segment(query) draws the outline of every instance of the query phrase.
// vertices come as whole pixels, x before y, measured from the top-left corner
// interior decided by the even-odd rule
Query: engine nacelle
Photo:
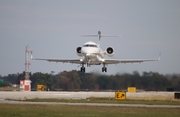
[[[112,47],[108,47],[106,50],[106,54],[111,57],[114,55],[114,49]]]
[[[81,51],[81,47],[77,47],[76,50],[76,52],[78,56],[82,56]]]

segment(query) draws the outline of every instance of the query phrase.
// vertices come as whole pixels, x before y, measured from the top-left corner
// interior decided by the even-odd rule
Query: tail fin
[[[161,56],[161,52],[160,51],[159,56],[157,60],[158,61],[159,61]]]

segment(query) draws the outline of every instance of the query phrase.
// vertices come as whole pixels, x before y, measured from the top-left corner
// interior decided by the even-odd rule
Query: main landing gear
[[[107,72],[107,68],[106,68],[105,64],[103,64],[102,71],[103,72]],[[80,71],[85,73],[85,68],[83,63],[82,66],[80,69]]]
[[[85,67],[81,67],[80,71],[81,69],[81,72],[85,72]]]
[[[107,72],[107,67],[106,69],[105,64],[103,64],[102,71],[103,72]]]
[[[82,66],[80,70],[81,72],[85,72],[85,68],[83,63]]]
[[[102,70],[102,72],[107,72],[107,68],[105,67],[103,67]]]

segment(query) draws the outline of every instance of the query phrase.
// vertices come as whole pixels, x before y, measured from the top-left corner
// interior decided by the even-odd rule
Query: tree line
[[[165,90],[172,91],[180,91],[180,75],[176,74],[172,75],[163,75],[156,72],[144,72],[141,74],[136,71],[130,74],[131,73],[125,73],[112,75],[108,75],[91,73],[84,73],[74,70],[70,71],[64,71],[57,74],[56,75],[53,71],[50,73],[45,73],[37,72],[31,75],[30,79],[32,82],[31,86],[32,90],[36,90],[36,88],[38,84],[45,85],[47,86],[49,90],[54,90],[73,91],[77,91],[81,90],[86,91],[91,91],[110,90],[126,90],[128,86],[129,87],[135,87],[138,89],[148,91],[167,91]],[[19,84],[21,80],[25,79],[23,73],[17,74],[10,74],[7,76],[0,76],[0,79],[3,79],[6,85],[15,84]],[[1,86],[2,82],[0,85]]]

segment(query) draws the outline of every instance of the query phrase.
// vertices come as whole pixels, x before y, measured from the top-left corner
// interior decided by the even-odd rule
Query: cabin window
[[[97,47],[97,45],[89,44],[87,44],[82,47]]]

